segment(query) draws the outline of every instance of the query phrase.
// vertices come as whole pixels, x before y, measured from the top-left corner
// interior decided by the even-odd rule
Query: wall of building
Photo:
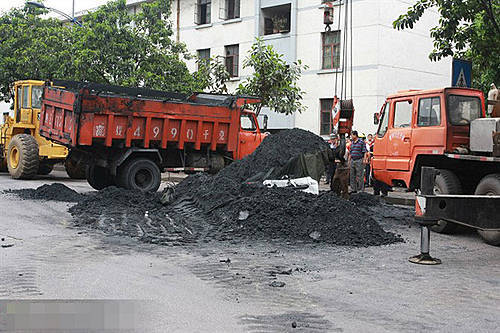
[[[299,59],[309,67],[304,73],[299,85],[306,93],[303,103],[308,110],[290,117],[270,113],[270,126],[279,127],[299,127],[319,133],[320,127],[320,98],[332,98],[335,94],[335,84],[337,80],[337,91],[340,96],[342,73],[348,73],[344,69],[334,70],[322,70],[322,57],[323,7],[320,0],[241,0],[241,19],[225,21],[219,18],[219,0],[213,0],[212,7],[211,24],[197,26],[194,22],[195,0],[180,0],[180,40],[186,43],[188,49],[194,53],[199,49],[211,48],[211,56],[224,55],[224,45],[239,44],[239,55],[240,75],[227,85],[233,91],[241,81],[250,74],[249,69],[242,69],[242,63],[255,37],[259,35],[262,18],[261,8],[290,3],[292,10],[291,18],[292,24],[290,33],[264,36],[263,39],[282,53],[287,61]],[[429,36],[429,30],[438,21],[438,13],[434,11],[426,14],[413,30],[397,31],[392,28],[392,22],[415,1],[393,0],[353,0],[353,40],[352,87],[354,104],[356,109],[355,127],[362,132],[374,132],[373,113],[379,110],[387,94],[400,90],[414,88],[431,88],[449,85],[451,65],[449,60],[433,63],[427,58],[432,48],[432,41]],[[173,17],[174,25],[176,21],[176,1],[174,1]],[[338,6],[335,15],[334,30],[338,25]],[[195,61],[189,61],[190,70],[196,70]],[[346,81],[350,91],[350,74]],[[343,27],[343,18],[339,24]]]

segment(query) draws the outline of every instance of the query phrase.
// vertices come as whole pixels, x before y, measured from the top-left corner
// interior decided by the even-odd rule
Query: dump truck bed
[[[200,93],[188,96],[144,89],[138,89],[92,84],[59,83],[67,88],[44,87],[40,125],[40,131],[43,136],[69,147],[100,145],[107,147],[140,147],[145,148],[154,147],[163,149],[174,144],[179,149],[183,149],[186,144],[192,144],[195,150],[200,150],[203,144],[213,151],[220,150],[235,152],[238,145],[239,118],[241,114],[240,109],[243,105],[259,101],[255,98],[226,95],[217,95]]]

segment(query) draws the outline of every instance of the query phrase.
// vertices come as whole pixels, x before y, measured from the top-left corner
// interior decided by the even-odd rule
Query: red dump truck
[[[132,88],[66,81],[55,81],[53,85],[65,88],[44,86],[40,123],[40,134],[47,138],[70,148],[74,159],[87,165],[87,180],[94,189],[102,189],[111,185],[144,191],[156,191],[161,183],[161,170],[176,171],[205,171],[216,172],[232,161],[239,159],[253,152],[267,134],[261,132],[254,112],[243,109],[245,105],[260,102],[256,97],[197,93],[190,96],[140,88]]]

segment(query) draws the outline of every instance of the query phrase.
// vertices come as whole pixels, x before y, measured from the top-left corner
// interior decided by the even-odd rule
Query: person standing
[[[368,134],[366,143],[367,147],[368,155],[368,160],[365,167],[365,187],[371,186],[372,185],[371,174],[371,162],[373,155],[373,151],[374,141],[373,136],[372,134]]]
[[[358,131],[352,131],[351,138],[352,136],[351,142],[349,158],[350,164],[350,181],[351,189],[352,193],[356,193],[364,190],[364,174],[365,168],[364,161],[367,155],[367,151],[365,142],[358,137]]]
[[[336,164],[335,159],[334,157],[333,159],[328,166],[327,170],[326,179],[326,184],[331,184],[331,181],[335,173],[335,168]],[[329,140],[328,141],[329,146],[332,151],[332,154],[334,154],[337,144],[338,141],[336,133],[332,133]]]

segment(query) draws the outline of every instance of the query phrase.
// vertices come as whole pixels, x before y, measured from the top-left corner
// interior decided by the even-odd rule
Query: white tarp
[[[302,178],[293,179],[275,180],[267,180],[262,183],[268,187],[298,187],[307,186],[307,188],[300,190],[309,193],[319,195],[319,185],[317,181],[310,177],[306,177]]]

